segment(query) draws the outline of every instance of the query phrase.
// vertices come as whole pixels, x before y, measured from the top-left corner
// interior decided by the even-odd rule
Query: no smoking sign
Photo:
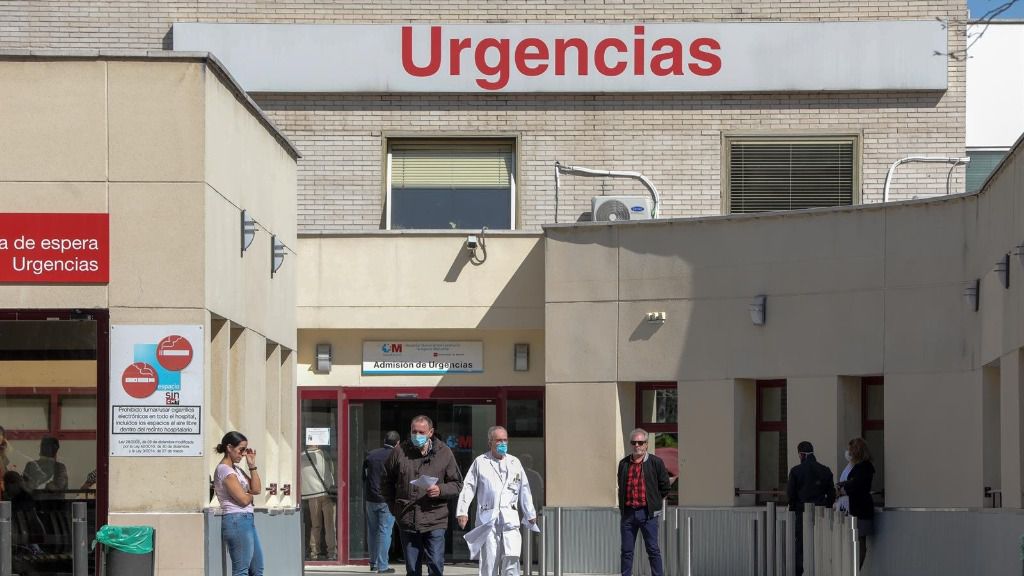
[[[124,371],[122,375],[122,385],[126,393],[135,398],[146,398],[152,395],[156,391],[158,384],[158,378],[156,370],[151,366],[143,362],[137,362],[128,366]]]
[[[157,360],[163,368],[169,371],[180,371],[187,367],[191,362],[193,357],[193,349],[190,343],[186,338],[176,335],[172,335],[164,338],[158,343],[157,350]]]

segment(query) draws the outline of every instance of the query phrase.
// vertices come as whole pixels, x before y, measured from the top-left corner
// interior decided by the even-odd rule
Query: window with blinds
[[[388,224],[391,229],[467,229],[478,230],[485,226],[491,229],[510,229],[514,228],[513,211],[514,202],[515,144],[508,140],[397,140],[389,143],[388,151],[390,183],[388,209]]]
[[[747,213],[851,205],[856,201],[857,177],[856,138],[810,139],[806,138],[794,139],[775,138],[769,139],[729,139],[727,148],[728,204],[730,213]]]

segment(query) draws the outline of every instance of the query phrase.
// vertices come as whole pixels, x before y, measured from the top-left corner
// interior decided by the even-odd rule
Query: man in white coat
[[[489,451],[475,459],[465,477],[457,508],[457,521],[464,530],[468,520],[468,510],[475,497],[477,504],[476,527],[473,532],[481,538],[479,566],[479,576],[520,576],[519,559],[522,547],[522,539],[520,533],[520,510],[525,521],[533,527],[536,522],[536,513],[526,473],[518,458],[508,454],[508,433],[503,427],[495,426],[488,430]]]

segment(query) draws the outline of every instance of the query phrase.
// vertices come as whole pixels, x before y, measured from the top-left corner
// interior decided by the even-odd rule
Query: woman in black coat
[[[849,513],[856,518],[856,522],[858,534],[858,566],[863,567],[866,550],[866,536],[873,534],[873,527],[874,505],[871,493],[872,482],[875,471],[866,442],[860,437],[850,440],[848,446],[850,460],[853,465],[846,480],[838,485],[849,499]]]

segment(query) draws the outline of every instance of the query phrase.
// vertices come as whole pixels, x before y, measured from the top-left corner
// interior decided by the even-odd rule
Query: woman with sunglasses
[[[222,523],[222,539],[228,551],[232,566],[231,576],[263,576],[263,554],[254,523],[253,500],[262,492],[262,484],[259,476],[255,451],[248,447],[247,438],[238,431],[227,432],[216,448],[217,453],[224,454],[215,471],[214,488],[223,512]],[[237,466],[245,458],[247,473]]]

